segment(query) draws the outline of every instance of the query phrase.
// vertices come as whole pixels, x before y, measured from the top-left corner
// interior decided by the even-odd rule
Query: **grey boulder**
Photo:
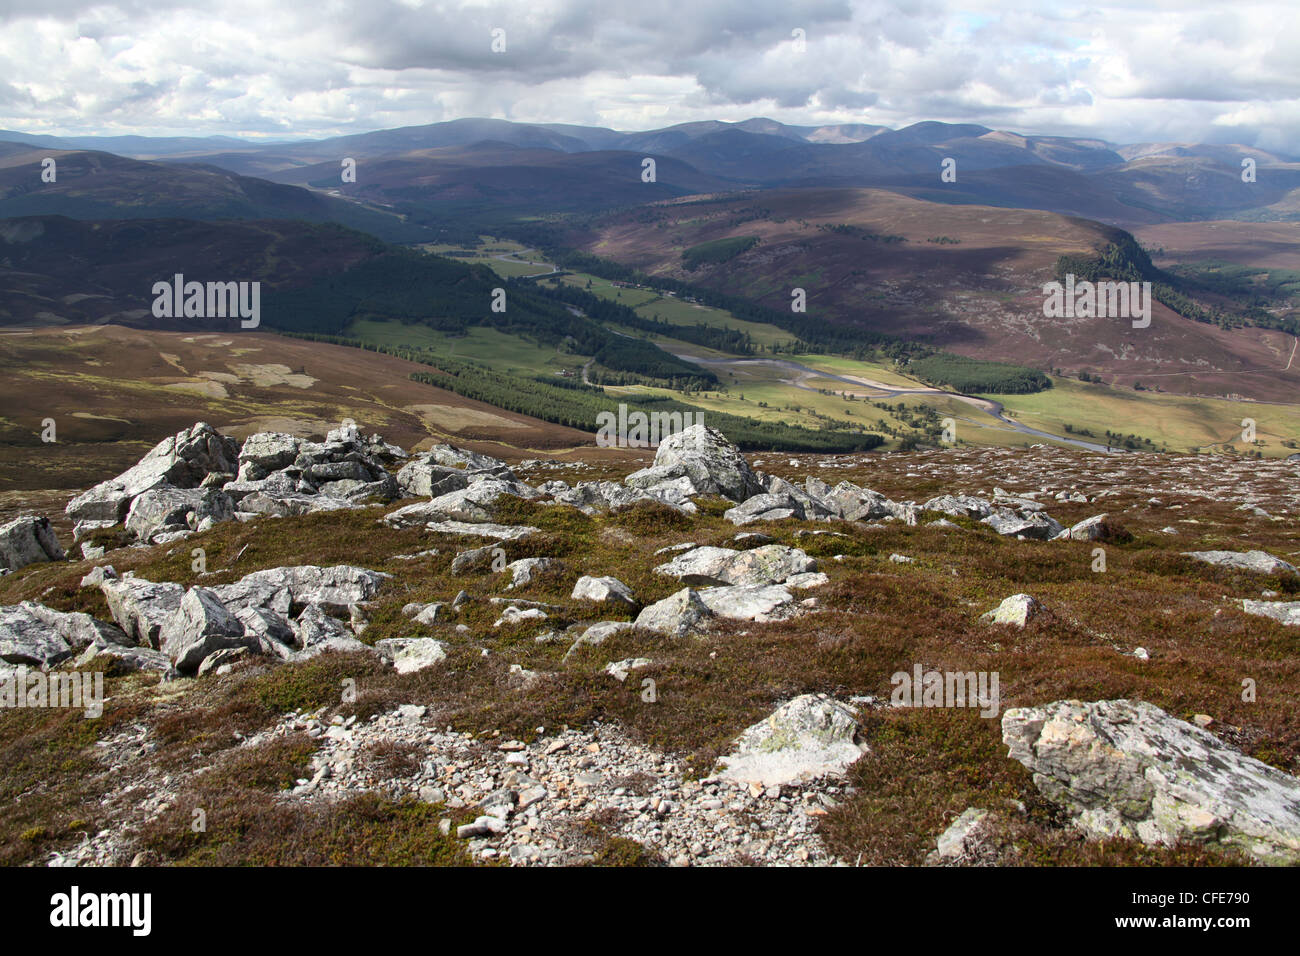
[[[1300,864],[1300,779],[1237,752],[1208,731],[1175,718],[1149,703],[1122,699],[1087,703],[1075,700],[1058,701],[1044,706],[1007,710],[1002,719],[1003,740],[1011,756],[1033,772],[1033,780],[1044,796],[1067,809],[1076,825],[1091,836],[1136,838],[1147,844],[1202,843],[1234,848],[1263,863],[1286,865]]]
[[[805,694],[788,701],[762,721],[746,729],[738,738],[732,751],[720,760],[721,777],[740,782],[772,787],[805,782],[827,776],[838,777],[867,750],[857,742],[856,711],[847,705],[822,695]]]
[[[15,570],[34,563],[64,560],[65,554],[48,519],[42,516],[24,516],[0,525],[0,567]]]
[[[0,607],[0,660],[17,665],[52,666],[61,662],[76,652],[92,644],[126,644],[130,640],[118,628],[79,612],[60,612],[35,602],[26,601],[16,605]]]
[[[635,608],[637,604],[634,594],[629,587],[618,579],[610,576],[595,577],[583,576],[578,579],[571,594],[572,598],[578,600],[588,600],[600,603],[611,603],[630,609]]]
[[[159,649],[163,626],[180,605],[185,592],[184,586],[171,582],[156,583],[128,575],[121,578],[102,580],[100,587],[115,622],[132,640],[144,646]]]
[[[1254,550],[1243,552],[1214,550],[1210,551],[1185,552],[1184,556],[1217,566],[1259,573],[1275,574],[1280,573],[1295,573],[1296,567],[1262,550]]]
[[[687,585],[762,585],[780,584],[793,576],[816,571],[818,563],[801,550],[778,544],[770,544],[747,550],[712,547],[699,547],[679,555],[654,569],[656,573],[677,578]]]
[[[196,671],[208,655],[223,649],[248,646],[243,622],[224,605],[213,590],[201,587],[190,588],[181,600],[179,606],[167,620],[161,631],[159,649],[170,658],[179,672],[188,674]]]
[[[161,484],[141,494],[132,501],[125,522],[125,528],[141,541],[150,541],[157,533],[181,530],[197,530],[202,522],[206,527],[213,523],[232,520],[234,516],[234,502],[225,492],[215,488],[183,489]]]
[[[764,491],[763,485],[739,451],[721,432],[701,423],[668,436],[659,444],[654,461],[656,469],[680,465],[700,494],[717,494],[738,502]]]
[[[685,588],[664,599],[642,609],[635,621],[635,627],[677,637],[686,636],[699,628],[713,614],[701,599],[697,590]]]

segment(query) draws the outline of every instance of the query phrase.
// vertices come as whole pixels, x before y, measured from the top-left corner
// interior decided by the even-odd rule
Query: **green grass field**
[[[1205,451],[1230,445],[1241,452],[1252,448],[1269,457],[1284,456],[1295,451],[1282,445],[1282,441],[1300,439],[1300,405],[1279,405],[1133,391],[1057,377],[1051,390],[1033,394],[988,396],[1004,402],[1008,414],[1027,425],[1063,435],[1065,424],[1103,436],[1107,430],[1146,437],[1174,452]],[[1257,440],[1264,444],[1249,445],[1242,439],[1243,419],[1254,419]]]
[[[631,308],[644,318],[657,317],[662,321],[677,325],[693,326],[702,323],[709,327],[734,329],[748,333],[755,345],[766,347],[791,344],[795,337],[774,326],[739,319],[728,312],[686,302],[674,296],[663,295],[653,290],[617,288],[608,280],[586,274],[578,273],[564,276],[559,281],[585,289],[593,294],[614,300]]]
[[[552,346],[540,345],[520,335],[507,334],[491,328],[471,327],[465,336],[450,336],[422,325],[370,320],[353,322],[346,331],[346,335],[367,342],[391,346],[404,346],[427,349],[435,354],[484,364],[498,371],[526,375],[580,369],[589,357],[559,352]]]
[[[507,255],[535,262],[543,262],[543,257],[536,250],[510,240],[497,239],[489,236],[479,236],[482,244],[473,250],[477,255],[471,257],[456,255],[450,257],[462,263],[486,265],[503,278],[540,274],[548,271],[549,263],[541,266],[531,265],[526,261],[521,262],[510,259],[498,259],[498,255]],[[457,252],[469,251],[463,244],[445,243],[433,244],[421,244],[421,249],[432,254],[445,256]]]

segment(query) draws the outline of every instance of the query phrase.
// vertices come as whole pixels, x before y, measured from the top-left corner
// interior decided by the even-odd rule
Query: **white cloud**
[[[270,0],[172,2],[47,0],[0,14],[0,127],[36,132],[319,136],[473,116],[645,128],[701,119],[744,119],[758,114],[797,124],[850,122],[899,126],[926,119],[981,123],[1019,131],[1094,136],[1122,142],[1162,139],[1237,142],[1300,153],[1300,30],[1291,0],[1249,0],[1234,4],[1101,0],[1083,5],[1023,0],[700,0],[673,5],[614,0],[330,0],[315,4]],[[490,30],[506,29],[507,53],[493,54]],[[791,30],[806,31],[807,51],[794,51]]]

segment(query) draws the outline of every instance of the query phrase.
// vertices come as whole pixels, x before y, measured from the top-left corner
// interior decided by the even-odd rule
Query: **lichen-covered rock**
[[[412,673],[444,661],[447,656],[445,642],[430,638],[411,637],[379,640],[375,643],[374,648],[379,654],[393,663],[395,670],[399,673]]]
[[[1300,864],[1300,779],[1238,752],[1207,731],[1173,717],[1148,702],[1111,700],[1088,703],[1067,699],[1039,707],[1012,709],[1003,714],[1003,739],[1012,757],[1032,771],[1034,782],[1045,797],[1069,810],[1076,825],[1092,836],[1136,838],[1147,844],[1202,843],[1234,848],[1263,863]]]
[[[722,777],[767,787],[786,785],[825,776],[839,776],[867,750],[857,742],[856,711],[847,705],[822,695],[806,694],[788,701],[762,721],[748,728],[740,735],[732,752],[720,761]]]
[[[100,587],[115,622],[133,640],[144,646],[159,649],[161,632],[168,619],[180,606],[185,590],[182,585],[170,582],[156,583],[129,575],[120,578],[102,580]]]
[[[530,499],[536,497],[537,491],[521,482],[489,478],[471,484],[464,488],[444,494],[425,502],[419,502],[399,509],[385,516],[383,521],[394,528],[419,526],[441,521],[456,521],[468,523],[483,523],[492,521],[495,502],[504,495]]]
[[[181,530],[196,530],[205,519],[209,524],[234,519],[234,503],[230,496],[218,489],[210,488],[182,489],[166,485],[160,485],[141,494],[132,501],[125,522],[125,528],[141,541],[150,541],[157,533]]]
[[[571,595],[573,599],[617,604],[630,609],[635,607],[637,603],[634,594],[628,586],[616,578],[608,576],[599,577],[583,576],[576,582]]]
[[[16,605],[0,607],[0,660],[17,665],[54,666],[78,651],[94,643],[129,643],[127,636],[117,628],[79,612],[60,612],[35,602],[26,601]]]
[[[75,666],[82,668],[92,665],[104,671],[108,677],[138,672],[150,672],[176,676],[170,657],[161,651],[146,647],[128,646],[106,642],[88,645],[75,660]]]
[[[1107,523],[1108,515],[1100,514],[1079,522],[1072,526],[1060,536],[1069,540],[1080,541],[1097,541],[1105,538],[1108,528]]]
[[[764,491],[762,484],[739,451],[721,432],[701,423],[671,435],[661,441],[654,460],[654,467],[662,468],[680,465],[700,494],[719,494],[734,501],[740,502]]]
[[[798,609],[789,590],[779,585],[730,585],[703,589],[698,592],[699,599],[713,616],[734,620],[765,622],[785,620],[795,615]]]
[[[356,639],[347,626],[329,615],[318,605],[310,603],[291,624],[299,649],[291,659],[296,661],[310,659],[328,651],[341,652],[372,651],[371,647]]]
[[[724,519],[739,527],[761,521],[765,522],[792,519],[804,520],[805,512],[801,503],[791,495],[764,492],[752,496],[724,513]]]
[[[1042,611],[1042,605],[1033,597],[1023,592],[1005,598],[997,608],[982,615],[980,620],[988,623],[1023,627]]]
[[[770,544],[747,550],[712,547],[700,547],[676,556],[673,560],[654,569],[656,573],[676,578],[687,584],[698,585],[731,585],[762,586],[782,583],[793,576],[816,571],[818,563],[801,550],[778,544]]]
[[[0,568],[17,570],[30,564],[63,560],[66,556],[48,519],[42,516],[24,516],[0,525]]]
[[[521,558],[506,565],[504,570],[511,575],[511,583],[507,586],[507,590],[524,587],[535,582],[537,576],[549,570],[556,570],[563,567],[563,563],[556,559],[547,557]]]
[[[591,625],[585,629],[575,645],[586,645],[591,646],[598,645],[616,634],[629,630],[636,626],[633,622],[617,621],[602,621]]]
[[[1064,530],[1062,525],[1046,514],[1037,512],[1022,515],[1011,511],[1004,510],[995,512],[982,519],[981,523],[991,526],[998,534],[1034,540],[1049,540],[1061,534]]]
[[[490,567],[495,555],[501,550],[497,547],[489,545],[456,553],[449,567],[450,574],[457,575],[471,573],[483,573]]]
[[[883,495],[870,489],[866,489],[847,481],[842,481],[826,497],[838,516],[845,520],[854,521],[874,520],[899,515],[899,506]]]
[[[424,526],[425,530],[431,533],[469,536],[494,539],[500,541],[519,540],[530,535],[538,533],[538,528],[525,525],[504,525],[487,522],[481,523],[471,523],[460,521],[431,521]]]
[[[491,477],[513,481],[515,476],[506,463],[498,459],[449,445],[440,444],[411,459],[397,474],[397,482],[403,495],[435,497],[464,488],[477,479]]]
[[[1292,573],[1297,570],[1295,566],[1261,550],[1254,550],[1243,552],[1213,550],[1211,551],[1185,552],[1185,556],[1217,566],[1265,574]]]
[[[1241,602],[1245,613],[1272,618],[1287,626],[1300,626],[1300,601],[1285,602],[1271,601],[1263,601],[1246,599]]]
[[[240,480],[257,480],[288,466],[297,459],[302,442],[294,436],[278,432],[262,432],[248,436],[241,447],[238,457],[238,476]]]
[[[701,599],[698,592],[690,588],[685,588],[662,600],[642,609],[635,621],[636,627],[677,637],[686,636],[699,628],[713,614]]]
[[[655,573],[675,578],[688,585],[709,585],[726,583],[721,576],[730,565],[732,559],[742,552],[735,549],[707,546],[692,549],[676,556],[671,560],[655,568]]]
[[[236,440],[222,435],[206,423],[200,422],[159,443],[135,465],[117,477],[101,483],[73,499],[66,508],[66,514],[75,521],[89,520],[121,522],[125,517],[130,504],[138,495],[163,484],[181,488],[198,488],[210,474],[233,475],[237,472],[239,445]]]
[[[382,583],[392,575],[354,566],[344,565],[325,567],[302,565],[267,569],[250,573],[235,583],[214,588],[217,598],[234,611],[247,607],[264,607],[286,616],[294,609],[308,605],[320,605],[331,608],[345,609],[354,604],[364,603],[374,597]]]
[[[952,864],[967,864],[983,862],[995,854],[987,852],[991,849],[984,841],[990,816],[989,811],[973,807],[963,811],[937,839],[936,849],[930,862]]]
[[[945,494],[926,501],[920,508],[924,511],[937,511],[953,517],[966,517],[980,519],[988,517],[993,511],[993,505],[985,499],[967,495],[955,495]]]
[[[638,658],[630,658],[607,664],[604,669],[605,673],[621,683],[625,681],[631,672],[651,666],[653,661],[647,658],[640,657]]]

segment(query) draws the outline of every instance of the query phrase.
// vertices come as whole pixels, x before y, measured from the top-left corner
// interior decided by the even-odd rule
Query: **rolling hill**
[[[139,161],[104,152],[16,149],[0,150],[0,218],[40,215],[59,215],[81,220],[182,218],[200,220],[244,219],[253,220],[283,219],[310,222],[334,222],[373,234],[389,241],[419,241],[430,237],[429,232],[387,211],[293,186],[237,174],[211,165],[179,165]],[[42,159],[55,159],[57,179],[53,182],[42,182]]]
[[[653,276],[677,279],[753,300],[770,309],[790,313],[792,289],[805,289],[809,318],[866,340],[877,334],[924,342],[971,357],[1100,376],[1114,384],[1146,386],[1183,394],[1242,395],[1265,401],[1294,401],[1300,372],[1288,359],[1296,340],[1285,332],[1268,328],[1227,329],[1183,317],[1155,302],[1150,329],[1133,329],[1127,320],[1104,318],[1045,319],[1042,286],[1053,279],[1061,256],[1090,256],[1124,234],[1095,222],[1043,212],[928,203],[880,190],[803,189],[767,191],[708,203],[681,202],[598,217],[563,241]],[[724,262],[688,269],[682,254],[703,244],[739,237],[757,237],[758,243]]]

